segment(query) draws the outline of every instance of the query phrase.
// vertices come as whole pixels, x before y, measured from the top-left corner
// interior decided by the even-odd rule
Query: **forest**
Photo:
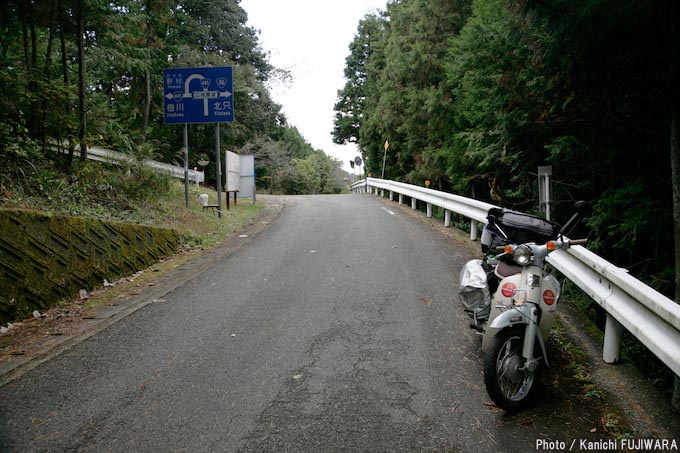
[[[588,247],[673,299],[680,302],[680,80],[678,76],[680,53],[680,7],[675,0],[397,0],[388,2],[385,11],[366,15],[359,25],[346,57],[345,85],[337,97],[333,135],[335,143],[357,143],[371,175],[421,185],[428,179],[438,189],[537,214],[539,209],[538,166],[552,166],[553,220],[565,220],[576,200],[587,200],[590,210],[576,235],[589,238]],[[660,366],[647,355],[633,352],[647,371]],[[602,323],[602,314],[589,298],[584,308]]]
[[[15,196],[38,190],[40,185],[31,182],[37,177],[41,182],[81,179],[88,146],[97,146],[139,154],[169,163],[182,163],[182,126],[164,125],[162,72],[164,68],[185,68],[211,66],[233,66],[235,121],[220,128],[220,142],[226,150],[256,155],[258,183],[263,190],[291,193],[337,193],[345,187],[340,162],[313,148],[287,119],[270,95],[268,84],[291,77],[286,71],[273,67],[258,41],[257,31],[247,25],[247,14],[235,0],[7,0],[0,16],[0,157],[6,164],[0,171],[0,189]],[[196,167],[199,154],[214,155],[214,125],[189,125],[189,166]],[[215,183],[214,156],[205,171],[207,182]],[[63,154],[53,155],[46,146],[56,141],[62,143]]]

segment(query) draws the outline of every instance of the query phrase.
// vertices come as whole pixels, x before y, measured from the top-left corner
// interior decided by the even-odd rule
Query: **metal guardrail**
[[[118,152],[95,146],[96,147],[88,147],[87,154],[87,159],[99,162],[116,164],[130,160],[130,157],[124,153]],[[149,166],[167,173],[176,178],[184,179],[184,167],[174,165],[148,159],[145,163]],[[188,174],[188,179],[198,184],[204,181],[204,172],[189,169]],[[60,146],[56,143],[49,143],[47,147],[52,150],[57,152],[68,153],[68,147]]]
[[[355,192],[366,192],[370,190],[389,190],[391,200],[394,193],[399,194],[399,203],[403,205],[403,196],[409,196],[412,201],[412,209],[416,209],[415,201],[420,200],[428,203],[428,216],[432,217],[431,206],[438,206],[446,209],[445,220],[445,225],[450,227],[451,211],[463,215],[471,219],[471,239],[475,240],[477,236],[477,223],[485,222],[488,211],[493,205],[453,194],[424,188],[404,183],[373,178],[368,178],[352,184],[351,189]]]
[[[620,268],[581,246],[576,246],[566,250],[557,250],[548,257],[548,262],[557,270],[574,283],[606,310],[607,314],[603,352],[603,360],[608,363],[614,363],[620,360],[620,347],[623,328],[629,331],[676,374],[680,376],[680,305],[628,274],[626,269]],[[351,189],[354,193],[376,193],[387,190],[392,201],[395,193],[399,195],[399,202],[403,205],[403,196],[411,197],[412,209],[416,209],[417,199],[426,203],[428,216],[432,215],[431,206],[438,206],[445,209],[445,225],[450,225],[450,211],[471,218],[471,239],[475,240],[477,235],[477,222],[485,223],[488,210],[494,205],[447,193],[403,183],[373,178],[367,178],[352,184]]]

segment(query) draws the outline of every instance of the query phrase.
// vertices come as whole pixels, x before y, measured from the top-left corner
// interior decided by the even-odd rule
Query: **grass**
[[[38,167],[25,178],[4,179],[0,193],[0,207],[12,209],[30,209],[55,214],[90,217],[110,221],[119,221],[175,229],[184,236],[189,247],[212,246],[239,229],[264,206],[260,203],[253,203],[249,200],[242,200],[228,211],[224,202],[223,218],[219,218],[212,210],[203,210],[197,199],[202,192],[208,194],[211,204],[217,204],[217,192],[212,188],[189,185],[189,208],[186,207],[184,183],[165,175],[146,169],[129,172],[119,168],[111,168],[95,163],[82,164],[73,174],[64,174],[56,170],[48,163],[42,162],[42,167]]]
[[[145,223],[154,226],[170,227],[184,234],[187,247],[210,247],[235,234],[251,221],[260,211],[264,207],[264,203],[241,199],[235,206],[231,200],[229,211],[226,207],[226,201],[223,200],[223,215],[220,219],[216,211],[209,209],[205,211],[198,202],[199,194],[207,193],[211,204],[217,204],[217,192],[210,188],[191,186],[189,197],[189,209],[186,208],[184,186],[180,184],[172,184],[168,198],[162,199],[156,209],[151,211]]]
[[[564,327],[558,318],[554,325],[548,342],[549,354],[553,369],[550,375],[551,381],[547,384],[555,393],[565,387],[572,387],[571,394],[587,402],[589,406],[599,413],[599,423],[601,429],[613,438],[618,439],[631,437],[633,430],[626,420],[626,415],[609,403],[607,392],[602,389],[593,381],[591,368],[588,354],[572,342],[566,333]]]

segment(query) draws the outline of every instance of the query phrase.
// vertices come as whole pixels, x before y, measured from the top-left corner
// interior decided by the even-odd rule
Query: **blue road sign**
[[[163,70],[164,86],[164,108],[166,124],[211,123],[232,122],[234,118],[233,101],[233,86],[232,67],[206,67],[202,68],[168,68]]]

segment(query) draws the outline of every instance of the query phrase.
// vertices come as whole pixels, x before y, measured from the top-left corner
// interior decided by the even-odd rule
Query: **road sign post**
[[[222,200],[221,196],[222,180],[221,162],[220,155],[220,140],[219,123],[215,123],[214,129],[215,137],[215,155],[216,159],[215,163],[216,167],[216,187],[218,202],[218,215],[221,219],[222,215]]]
[[[183,136],[183,151],[184,163],[185,185],[185,196],[186,208],[189,209],[189,192],[188,169],[188,125],[184,123]]]
[[[219,122],[232,122],[234,118],[233,91],[233,76],[232,67],[204,67],[202,68],[167,68],[163,70],[164,88],[164,112],[165,124],[184,124],[186,129],[186,124],[207,123],[215,123],[215,134],[216,186],[218,198],[218,216],[222,217],[220,157],[219,130]],[[185,134],[184,144],[186,153],[188,153],[188,139]]]

